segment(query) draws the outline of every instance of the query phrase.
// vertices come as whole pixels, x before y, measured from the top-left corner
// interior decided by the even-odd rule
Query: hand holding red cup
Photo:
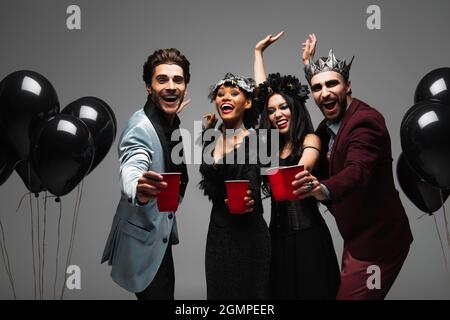
[[[295,189],[293,185],[296,175],[304,171],[304,165],[296,165],[287,167],[273,168],[268,170],[268,177],[272,192],[273,198],[277,201],[291,201],[298,200],[298,196],[294,193]]]
[[[315,197],[318,201],[326,200],[326,196],[324,191],[321,186],[319,180],[309,172],[305,170],[297,174],[294,181],[292,185],[294,189],[294,193],[298,199],[303,199],[307,197],[311,196]]]
[[[227,192],[227,199],[225,199],[225,202],[228,206],[229,212],[232,214],[241,214],[251,212],[253,211],[255,202],[252,196],[252,192],[249,188],[249,180],[231,180],[225,181]]]
[[[156,172],[152,171],[144,172],[141,178],[139,178],[136,189],[136,196],[138,201],[143,204],[148,203],[149,200],[156,197],[161,191],[167,187],[167,183],[163,181],[163,176]]]
[[[157,205],[160,212],[169,212],[178,210],[179,200],[179,193],[180,189],[181,173],[177,172],[172,172],[170,173],[162,173],[163,180],[167,185],[167,187],[161,190],[157,197]]]

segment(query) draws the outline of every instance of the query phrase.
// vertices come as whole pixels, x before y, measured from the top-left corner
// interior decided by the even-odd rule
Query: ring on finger
[[[305,183],[305,190],[306,192],[310,192],[314,187],[314,183],[312,181],[308,181],[310,182]]]

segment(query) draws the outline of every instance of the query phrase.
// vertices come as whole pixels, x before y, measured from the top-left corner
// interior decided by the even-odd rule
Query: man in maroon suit
[[[344,246],[341,275],[341,283],[336,299],[384,299],[396,278],[407,256],[412,239],[408,219],[393,182],[391,147],[390,137],[383,117],[378,111],[352,96],[349,74],[351,63],[336,58],[331,49],[328,58],[320,58],[314,64],[310,59],[314,53],[316,40],[313,34],[309,38],[303,45],[303,55],[306,76],[316,103],[325,117],[315,133],[321,138],[320,163],[317,174],[313,175],[306,171],[298,174],[293,184],[296,188],[295,193],[301,198],[312,196],[326,205],[335,218],[339,230],[344,240]]]

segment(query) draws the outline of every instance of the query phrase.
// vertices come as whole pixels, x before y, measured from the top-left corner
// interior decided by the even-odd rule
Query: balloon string
[[[79,186],[79,197],[77,200],[76,204],[75,219],[75,223],[74,223],[72,235],[70,249],[70,254],[68,262],[70,263],[72,255],[75,242],[76,229],[77,229],[79,214],[81,205],[81,201],[83,193],[83,190],[84,180],[82,180]],[[68,266],[67,264],[66,268],[67,270],[67,266]]]
[[[441,189],[440,193],[442,205],[444,218],[445,223],[445,227],[447,239],[447,242],[450,249],[450,237],[448,223],[447,217],[446,210],[444,203],[443,194]]]
[[[2,256],[2,258],[4,265],[5,269],[10,281],[10,271],[7,264],[3,243],[3,242],[2,238],[0,238],[0,248]],[[0,219],[0,223],[2,234],[3,236],[3,229],[2,224]]]
[[[16,213],[18,212],[20,208],[24,198],[28,195],[31,195],[31,192],[26,192],[21,198],[17,207],[16,212]]]
[[[7,272],[10,283],[13,293],[14,299],[16,300],[17,299],[15,290],[13,274],[12,275],[11,269],[8,252],[5,238],[5,234],[2,222],[0,221],[0,226],[2,238],[0,241],[0,245],[2,253],[2,256],[6,272]]]
[[[44,292],[45,294],[45,287],[44,289],[45,281],[45,252],[46,244],[45,242],[46,238],[47,212],[47,190],[45,194],[44,207],[44,217],[43,236],[43,249],[42,272],[42,282],[41,280],[42,286],[42,295],[44,298],[45,300]]]
[[[37,216],[37,239],[38,245],[37,243],[38,251],[38,292],[39,300],[42,300],[42,294],[41,296],[42,291],[41,284],[41,272],[42,274],[41,265],[41,238],[40,223],[41,225],[40,215],[39,200],[40,199],[36,198]]]
[[[80,184],[77,189],[77,193],[72,222],[71,230],[71,234],[69,243],[69,247],[67,252],[65,268],[64,274],[66,275],[67,269],[69,265],[71,256],[71,252],[72,242],[74,231],[74,227],[76,219],[76,212],[78,201],[80,194]],[[60,300],[62,300],[64,296],[66,284],[66,276],[63,277],[64,281],[61,293]]]
[[[70,240],[68,254],[67,256],[65,270],[67,270],[68,266],[69,266],[72,255],[74,244],[76,230],[79,212],[80,205],[82,196],[82,192],[84,180],[82,180],[77,189],[77,198],[74,209],[74,215],[72,223],[71,239]],[[64,281],[64,285],[62,290],[60,299],[63,300],[66,284]],[[66,278],[65,276],[64,279]]]
[[[53,299],[56,300],[56,286],[58,274],[59,260],[60,237],[61,223],[62,213],[62,203],[60,200],[59,205],[59,216],[58,220],[57,239],[56,260],[56,267],[53,290]]]
[[[443,242],[441,237],[437,222],[436,217],[434,214],[433,216],[435,224],[435,227],[438,235],[441,248],[443,256],[445,267],[448,274],[450,277],[450,272],[448,267],[447,260],[445,253]]]
[[[32,247],[33,265],[33,269],[34,289],[34,300],[36,300],[37,296],[36,274],[35,255],[34,234],[34,229],[33,208],[31,195],[31,191],[29,194],[30,209],[31,223],[31,236]],[[28,190],[31,190],[31,167],[28,163]]]
[[[3,245],[3,241],[0,237],[0,251],[1,249],[2,258],[6,273],[7,273],[10,283],[11,285],[11,278],[10,271],[8,267],[8,263],[7,262],[5,249]],[[0,220],[0,224],[2,232],[2,239],[3,237],[3,229],[1,221]]]
[[[36,279],[36,273],[35,258],[35,254],[34,235],[34,226],[33,211],[33,207],[32,202],[31,193],[29,193],[30,210],[31,224],[31,239],[32,249],[33,269],[34,291],[34,299],[35,301],[37,296]]]

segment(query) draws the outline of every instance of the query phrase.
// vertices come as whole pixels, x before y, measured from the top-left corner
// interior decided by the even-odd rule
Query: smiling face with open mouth
[[[245,96],[244,92],[237,86],[222,85],[218,88],[215,100],[216,107],[219,114],[224,123],[228,122],[238,124],[242,122],[244,116],[245,110],[251,108],[251,100]]]
[[[291,118],[291,111],[287,102],[284,97],[279,94],[273,94],[269,99],[267,105],[267,112],[272,128],[278,129],[281,135],[286,135],[289,133],[289,129]]]
[[[311,89],[316,103],[319,107],[327,120],[334,122],[340,121],[351,99],[350,95],[351,93],[351,87],[350,82],[346,82],[342,76],[338,73],[333,71],[326,71],[328,72],[323,72],[316,75],[311,79]]]
[[[181,67],[175,64],[161,64],[155,67],[154,72],[152,76],[151,85],[147,87],[148,92],[151,96],[152,101],[156,104],[169,116],[175,116],[178,109],[183,101],[186,89],[186,85],[183,70]]]

